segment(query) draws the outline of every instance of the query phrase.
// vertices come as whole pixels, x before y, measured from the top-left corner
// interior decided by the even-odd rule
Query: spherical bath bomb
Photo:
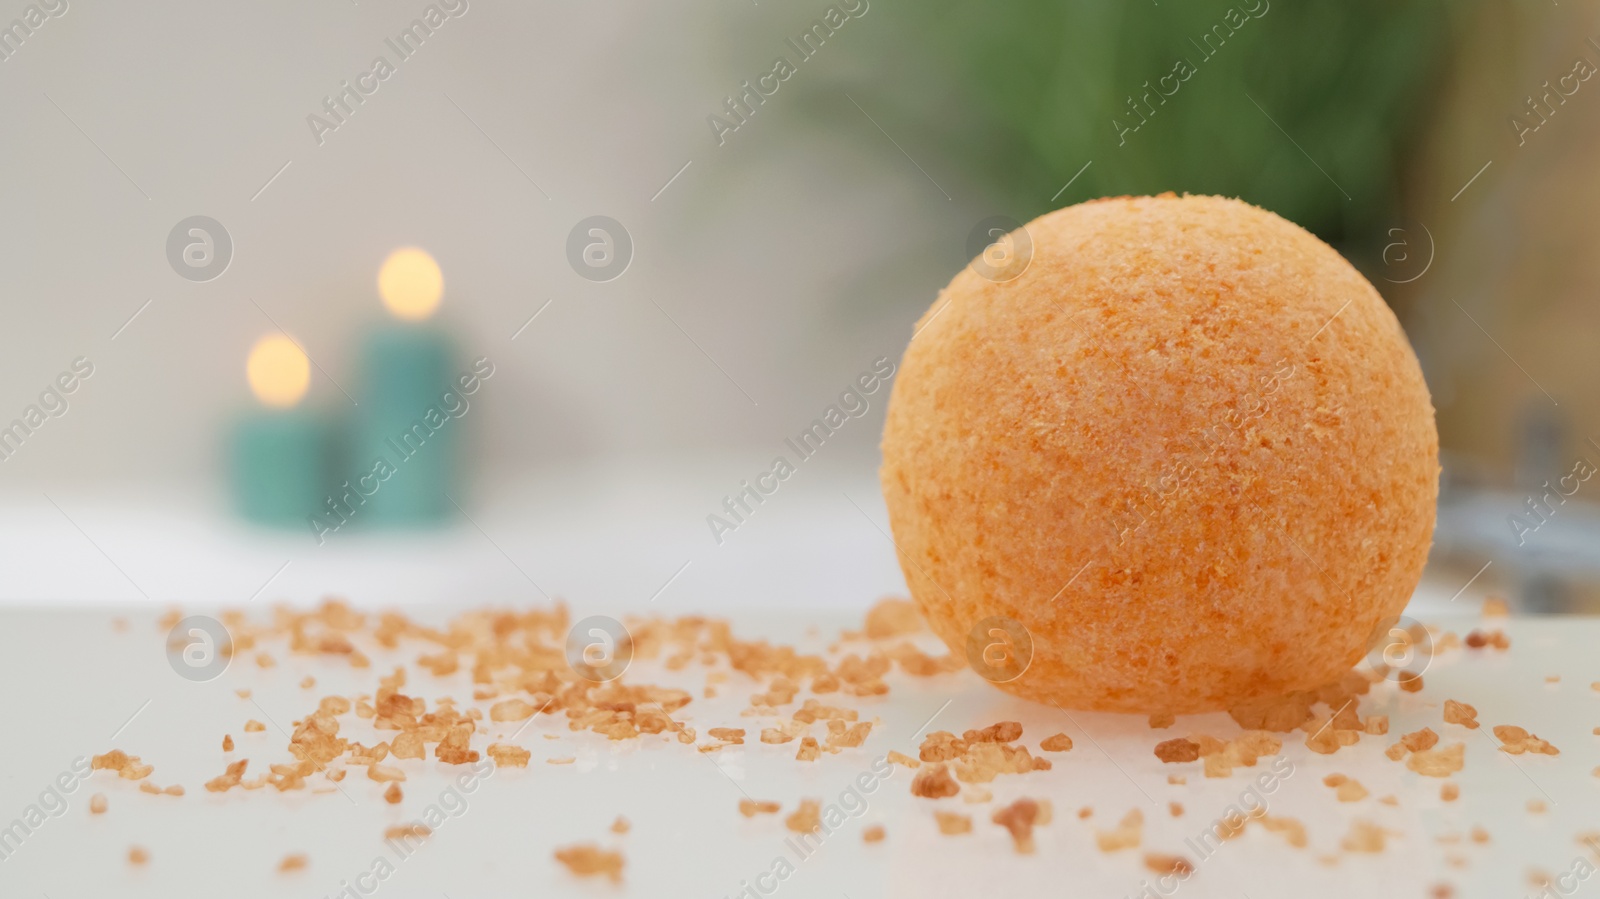
[[[904,576],[936,633],[979,672],[1011,693],[1076,709],[1186,713],[1223,709],[1333,682],[1351,670],[1405,605],[1417,583],[1432,539],[1439,469],[1434,411],[1416,359],[1393,313],[1372,286],[1334,250],[1293,223],[1235,199],[1169,195],[1098,200],[1049,213],[1013,233],[959,273],[918,323],[893,389],[884,434],[881,479]]]

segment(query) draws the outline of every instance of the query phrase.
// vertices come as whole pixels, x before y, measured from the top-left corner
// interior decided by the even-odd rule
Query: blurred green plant
[[[1168,191],[1236,196],[1281,214],[1358,257],[1382,249],[1378,237],[1401,213],[1408,156],[1415,148],[1457,21],[1471,12],[1471,0],[1345,0],[1336,4],[1258,0],[1246,3],[1024,0],[996,3],[926,0],[898,5],[878,0],[877,21],[827,48],[846,60],[830,72],[892,133],[923,152],[939,154],[1019,221],[1091,197]],[[1050,197],[1091,159],[1093,164],[1055,201]],[[815,91],[806,104],[821,113],[824,91]]]

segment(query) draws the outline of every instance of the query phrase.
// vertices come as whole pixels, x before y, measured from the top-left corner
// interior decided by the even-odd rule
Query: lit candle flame
[[[383,263],[378,276],[379,291],[386,308],[398,318],[407,321],[420,321],[432,316],[440,303],[443,287],[442,272],[433,257],[423,249],[412,247],[403,247],[392,252]]]
[[[262,403],[273,408],[291,408],[300,401],[308,389],[310,378],[310,366],[308,357],[291,339],[281,334],[272,334],[260,338],[252,348],[247,359],[246,374],[251,390]]]

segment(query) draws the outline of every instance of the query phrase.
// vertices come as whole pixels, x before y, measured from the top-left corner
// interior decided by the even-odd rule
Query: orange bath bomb
[[[1433,533],[1439,467],[1434,411],[1419,365],[1394,315],[1371,285],[1329,245],[1276,215],[1233,199],[1169,195],[1099,200],[1056,211],[1029,223],[960,272],[919,322],[895,382],[884,431],[881,479],[903,573],[935,632],[979,672],[1014,694],[1077,709],[1186,713],[1213,710],[1336,681],[1362,659],[1379,624],[1399,614],[1418,582]]]

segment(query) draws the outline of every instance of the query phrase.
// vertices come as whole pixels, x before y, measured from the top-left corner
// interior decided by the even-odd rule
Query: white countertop
[[[794,761],[795,746],[757,743],[760,719],[738,717],[749,690],[730,687],[716,700],[696,699],[677,714],[705,735],[710,726],[749,727],[749,744],[705,755],[663,737],[621,742],[569,731],[563,716],[537,717],[517,741],[535,754],[529,769],[495,771],[416,854],[398,860],[382,832],[439,800],[458,768],[406,760],[405,802],[389,806],[357,767],[336,792],[203,791],[227,761],[218,744],[229,732],[254,769],[289,758],[284,733],[324,695],[372,693],[377,675],[407,662],[417,696],[470,695],[463,675],[437,682],[410,664],[420,652],[376,653],[368,671],[274,648],[279,665],[266,671],[240,658],[218,679],[196,684],[173,674],[153,612],[80,608],[0,612],[0,715],[6,723],[0,770],[0,826],[21,814],[74,758],[119,747],[155,766],[152,782],[185,786],[184,798],[149,795],[103,771],[68,795],[68,810],[37,827],[0,865],[0,895],[22,897],[333,896],[385,856],[396,871],[376,885],[384,897],[610,896],[731,897],[784,856],[797,868],[775,894],[824,897],[1123,896],[1155,878],[1140,862],[1145,852],[1182,854],[1197,867],[1180,889],[1183,896],[1429,896],[1436,883],[1451,883],[1461,898],[1534,895],[1528,872],[1569,873],[1583,851],[1574,835],[1600,827],[1600,736],[1598,619],[1501,619],[1513,642],[1509,652],[1448,651],[1435,658],[1417,695],[1380,683],[1362,700],[1361,715],[1389,713],[1391,730],[1327,757],[1306,749],[1303,734],[1285,735],[1284,756],[1293,767],[1267,801],[1270,814],[1300,819],[1310,836],[1305,850],[1257,827],[1202,858],[1184,840],[1197,838],[1267,768],[1239,768],[1231,778],[1206,779],[1197,764],[1163,765],[1151,752],[1158,741],[1202,732],[1225,738],[1239,730],[1224,714],[1188,717],[1158,732],[1136,717],[1062,711],[1009,698],[967,671],[922,680],[891,672],[887,698],[821,697],[881,720],[864,745],[807,764]],[[994,802],[982,805],[911,797],[911,773],[898,767],[813,856],[797,862],[781,820],[805,796],[831,801],[890,748],[915,756],[919,729],[932,716],[928,730],[962,731],[1009,718],[1024,723],[1023,744],[1054,762],[1053,771],[997,778]],[[1382,753],[1401,734],[1425,726],[1467,747],[1458,801],[1443,803],[1438,779],[1417,775]],[[821,647],[842,627],[858,627],[860,616],[748,614],[734,618],[738,634]],[[1021,857],[988,814],[1019,795],[1051,799],[1055,821],[1036,830],[1037,854]],[[551,858],[554,847],[588,841],[623,849],[626,883],[577,880]],[[1519,724],[1561,748],[1560,757],[1501,754],[1488,729],[1497,724]],[[1146,816],[1140,849],[1104,855],[1093,838],[1134,808]],[[1385,852],[1355,855],[1338,848],[1356,818],[1392,831]],[[1321,778],[1336,772],[1362,781],[1372,796],[1355,803],[1338,803]],[[1485,727],[1475,731],[1440,722],[1446,698],[1474,704]],[[973,815],[972,835],[942,837],[930,812],[936,806]],[[736,809],[742,796],[782,802],[783,814],[746,820]],[[1037,742],[1060,731],[1077,743],[1068,753],[1040,753]],[[290,876],[275,873],[281,857],[306,852],[310,867]],[[663,682],[659,669],[636,661],[629,682]],[[1430,622],[1462,634],[1483,622],[1474,617]],[[150,851],[150,864],[133,869],[125,858],[135,843]],[[888,839],[866,845],[861,829],[884,824]],[[89,815],[89,795],[108,795],[109,813]],[[619,813],[634,825],[623,837],[606,830]],[[250,717],[269,722],[264,734],[241,731]],[[1482,846],[1466,837],[1475,824],[1492,835]],[[578,763],[552,767],[542,759],[569,755]],[[113,630],[112,614],[127,615],[127,630]],[[1167,813],[1173,800],[1187,809],[1181,818]],[[348,734],[369,743],[360,721]],[[491,737],[515,726],[485,724]]]

